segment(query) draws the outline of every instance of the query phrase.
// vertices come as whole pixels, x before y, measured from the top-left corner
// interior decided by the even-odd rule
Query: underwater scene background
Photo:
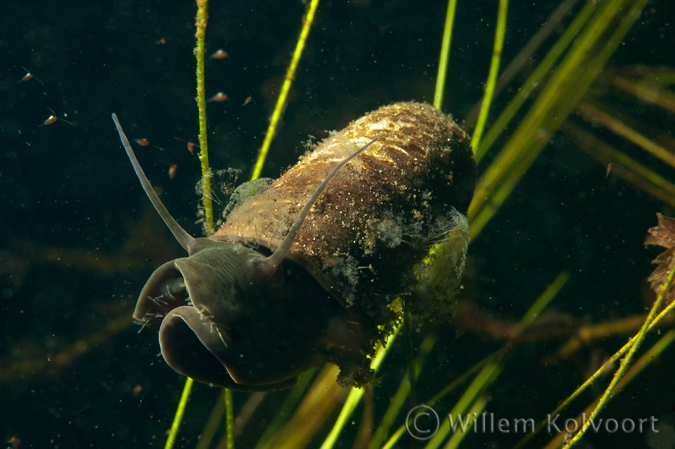
[[[155,332],[132,325],[131,316],[138,294],[155,267],[184,254],[148,202],[121,147],[110,113],[117,113],[130,139],[148,139],[150,145],[135,147],[142,165],[172,215],[191,235],[203,235],[195,186],[200,178],[199,159],[186,148],[198,134],[195,98],[194,19],[196,7],[193,2],[120,0],[107,2],[4,2],[0,26],[0,348],[0,441],[20,440],[20,448],[163,447],[184,382],[161,358]],[[648,228],[656,225],[656,212],[673,217],[675,192],[661,189],[654,195],[617,175],[625,164],[617,159],[599,163],[566,132],[541,133],[547,145],[496,214],[470,246],[456,322],[414,328],[408,342],[397,337],[365,399],[339,436],[338,447],[366,447],[425,336],[437,336],[415,387],[414,398],[395,419],[394,428],[404,424],[407,409],[426,401],[484,357],[502,347],[509,360],[500,376],[486,393],[486,412],[502,418],[542,419],[634,334],[655,296],[646,281],[659,250],[643,247]],[[367,112],[396,101],[432,101],[447,3],[362,0],[321,2],[263,176],[277,177],[306,151],[306,140],[319,140]],[[208,6],[207,55],[223,49],[229,56],[206,60],[207,98],[222,91],[230,99],[207,103],[212,168],[241,170],[237,182],[248,181],[308,6],[299,1],[213,2]],[[630,96],[603,77],[618,73],[630,80],[666,72],[673,79],[673,10],[668,0],[650,0],[584,98],[590,104],[601,104],[673,153],[674,112]],[[626,447],[675,448],[675,353],[671,346],[610,401],[601,416],[619,419],[657,418],[659,432],[589,432],[579,448]],[[498,1],[459,1],[443,109],[460,124],[482,97],[492,52]],[[252,397],[249,393],[234,393],[234,410],[240,419],[236,445],[253,448],[286,399],[287,390]],[[563,1],[532,1],[511,3],[501,64],[506,67]],[[649,155],[578,108],[566,119],[672,183],[673,167]],[[493,102],[488,127],[586,3],[568,1],[569,11]],[[196,447],[220,390],[196,384],[175,447]],[[564,270],[570,278],[530,332],[520,336],[517,323],[535,300]],[[523,434],[476,432],[467,434],[464,447],[512,448]],[[603,392],[614,366],[563,414],[563,419],[574,417]],[[613,328],[564,353],[581,333],[599,323],[611,323]],[[479,177],[518,124],[522,112],[478,166]],[[318,448],[338,416],[336,408],[306,445]],[[433,406],[440,416],[449,414],[465,385]],[[404,434],[395,447],[424,447],[422,443]],[[661,330],[646,336],[646,349],[675,321],[670,319]],[[554,435],[543,435],[526,447],[543,447]],[[220,215],[228,198],[218,190],[216,209]]]

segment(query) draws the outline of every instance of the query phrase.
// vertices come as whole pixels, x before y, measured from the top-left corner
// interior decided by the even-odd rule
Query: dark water
[[[130,138],[148,138],[153,146],[138,150],[142,165],[176,218],[192,235],[200,234],[194,185],[199,178],[199,162],[177,138],[194,141],[197,133],[193,47],[195,5],[189,2],[5,2],[0,23],[0,201],[0,440],[19,435],[22,448],[129,447],[162,447],[184,381],[161,361],[155,333],[126,325],[116,332],[106,330],[112,323],[129,321],[138,292],[156,266],[182,253],[151,209],[121,148],[109,114],[116,111]],[[568,269],[572,278],[552,306],[561,320],[571,325],[612,320],[644,311],[646,290],[644,281],[656,252],[642,247],[647,228],[656,224],[655,212],[675,215],[671,208],[614,176],[561,135],[556,135],[499,213],[470,248],[466,284],[473,298],[495,319],[516,321],[559,272]],[[445,2],[333,2],[322,3],[264,175],[275,177],[302,153],[309,134],[318,138],[381,105],[402,100],[432,101]],[[231,57],[207,62],[207,96],[223,90],[232,100],[208,105],[212,166],[240,168],[248,178],[299,30],[304,5],[287,2],[213,2],[207,37],[209,53],[223,47]],[[557,364],[542,365],[542,358],[554,352],[562,340],[549,336],[519,347],[499,381],[490,390],[489,412],[508,417],[542,417],[586,378],[587,373],[625,342],[627,334],[599,341]],[[496,12],[495,2],[460,2],[444,109],[460,120],[480,98],[489,63]],[[654,416],[673,427],[675,403],[672,348],[612,401],[605,413],[614,418]],[[451,325],[441,332],[416,395],[423,402],[483,356],[501,346],[490,337],[469,332],[457,340]],[[672,13],[668,2],[651,2],[612,60],[613,64],[672,65]],[[512,5],[504,57],[509,62],[559,2],[543,1]],[[178,447],[194,447],[218,391],[196,386]],[[405,352],[400,340],[382,369],[384,376],[374,395],[380,415],[405,370]],[[279,392],[270,394],[240,438],[239,447],[251,447],[285,396]],[[645,433],[589,436],[584,447],[648,447]],[[674,117],[636,103],[622,112],[670,135]],[[466,447],[510,447],[519,439],[511,435],[471,435]],[[599,384],[569,412],[572,417],[601,390]],[[495,110],[504,106],[522,79],[518,79],[496,102]],[[346,431],[340,447],[351,447],[356,426]],[[436,410],[447,413],[456,398],[448,398]],[[622,150],[640,154],[621,140],[613,141]],[[247,399],[247,394],[235,394],[235,408]],[[27,71],[40,78],[18,83]],[[39,127],[53,112],[59,121]],[[658,168],[667,179],[674,180],[673,170]],[[177,164],[176,177],[168,179],[169,165]],[[598,131],[599,136],[612,140],[611,133]],[[638,155],[654,168],[659,163]],[[413,443],[404,436],[399,448]],[[254,101],[242,106],[249,94]]]

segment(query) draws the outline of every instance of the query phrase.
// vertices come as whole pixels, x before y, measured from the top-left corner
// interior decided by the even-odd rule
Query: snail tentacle
[[[112,118],[114,122],[122,143],[131,162],[135,172],[145,192],[156,210],[176,239],[181,246],[190,254],[192,253],[194,238],[181,227],[171,215],[161,201],[152,186],[139,163],[115,113],[112,113]]]

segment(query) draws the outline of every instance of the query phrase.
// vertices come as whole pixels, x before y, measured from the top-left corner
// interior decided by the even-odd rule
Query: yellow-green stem
[[[612,380],[599,400],[597,405],[581,429],[562,449],[567,449],[572,447],[581,439],[597,416],[604,407],[610,396],[613,392],[617,384],[621,379],[627,370],[637,350],[641,344],[648,330],[658,311],[664,302],[667,294],[673,284],[675,277],[675,264],[673,264],[666,281],[662,287],[660,292],[640,330],[633,340],[628,352],[622,361]]]
[[[471,145],[475,154],[480,144],[480,141],[486,124],[499,70],[506,26],[508,6],[508,0],[500,0],[499,7],[496,33],[488,78],[484,96],[477,124],[472,137]]]
[[[443,98],[446,81],[447,70],[451,45],[451,39],[457,1],[458,0],[448,0],[448,5],[445,22],[443,35],[442,46],[440,54],[434,99],[434,107],[441,111],[442,109]]]
[[[211,176],[208,153],[206,108],[205,85],[205,76],[204,72],[205,60],[205,34],[208,17],[208,0],[197,0],[198,9],[196,23],[196,32],[197,46],[195,50],[195,54],[197,63],[196,75],[197,81],[197,101],[199,116],[199,130],[200,152],[199,156],[201,163],[203,190],[203,200],[205,219],[205,224],[207,235],[213,234],[214,230],[214,218],[212,205]]]
[[[294,79],[296,70],[304,48],[319,2],[319,0],[312,0],[309,7],[293,56],[285,77],[269,126],[252,175],[251,180],[258,179],[261,173],[272,141],[275,135],[277,126],[281,118],[292,83]]]
[[[364,388],[352,388],[334,425],[331,431],[322,444],[320,449],[332,449],[336,443],[339,436],[343,428],[350,418],[353,412],[363,396]],[[385,344],[379,347],[376,354],[371,363],[371,369],[376,373],[384,360],[398,333],[400,326],[398,326],[388,338]]]
[[[175,442],[183,417],[193,383],[193,379],[188,377],[184,386],[182,394],[177,408],[175,414],[169,434],[165,445],[165,449],[171,449]]]
[[[225,398],[226,420],[226,424],[227,446],[228,449],[234,449],[234,419],[233,402],[232,391],[228,389],[224,389],[225,391]]]

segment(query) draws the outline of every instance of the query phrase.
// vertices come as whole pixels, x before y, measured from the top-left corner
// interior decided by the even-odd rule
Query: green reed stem
[[[447,70],[449,63],[449,57],[451,45],[451,39],[457,2],[457,0],[448,0],[448,5],[445,22],[437,76],[434,98],[434,107],[441,111],[442,109],[443,98],[446,81]]]
[[[575,17],[571,24],[566,28],[564,33],[551,48],[541,62],[518,90],[516,94],[492,125],[481,142],[478,149],[475,150],[476,164],[480,161],[500,135],[507,127],[517,112],[544,78],[549,73],[554,65],[568,48],[576,36],[589,20],[596,8],[591,2],[588,2],[580,12]]]
[[[182,420],[190,394],[193,383],[194,382],[192,378],[187,377],[179,403],[175,413],[171,428],[165,445],[165,449],[169,449],[173,448]]]
[[[658,359],[661,354],[666,350],[675,339],[675,329],[671,329],[650,348],[635,362],[617,385],[613,394],[615,395],[625,387],[647,367],[653,362]],[[575,420],[578,426],[588,419],[587,417],[598,404],[599,400],[598,398],[589,405],[582,413],[578,414]],[[557,437],[550,441],[543,449],[558,449],[562,446],[564,439],[568,436],[565,432],[561,432]]]
[[[212,203],[211,176],[208,153],[206,108],[205,85],[205,34],[208,17],[208,0],[197,0],[198,11],[196,21],[196,32],[197,46],[195,53],[197,64],[196,74],[197,82],[197,101],[199,116],[199,131],[200,151],[199,158],[201,162],[203,193],[203,202],[205,214],[205,224],[207,235],[213,234],[214,230],[214,219]]]
[[[488,116],[488,114],[497,80],[503,47],[506,26],[508,6],[508,0],[500,0],[498,14],[497,26],[490,68],[484,96],[478,120],[472,136],[471,146],[475,154],[479,146]]]
[[[389,433],[390,429],[404,404],[411,390],[410,376],[404,375],[400,384],[378,426],[368,446],[368,449],[374,449],[381,448],[385,436]],[[419,353],[413,364],[415,373],[414,374],[416,380],[419,375],[423,365],[434,346],[436,341],[436,336],[432,335],[428,335],[424,340],[420,346]]]
[[[470,410],[468,411],[467,415],[467,427],[468,429],[476,418],[482,414],[488,401],[486,395],[481,395],[474,403]],[[448,443],[444,447],[444,449],[453,449],[458,448],[462,441],[470,432],[460,431],[458,432],[454,432],[452,436],[450,437]]]
[[[282,116],[288,95],[294,79],[296,70],[304,48],[320,0],[312,0],[310,4],[309,9],[304,19],[303,26],[290,64],[285,77],[271,120],[252,175],[251,180],[259,178],[263,168],[270,146],[275,135],[277,126]]]
[[[503,352],[497,352],[492,355],[490,360],[486,363],[473,381],[463,394],[450,413],[451,416],[456,417],[460,415],[465,415],[469,409],[477,401],[499,376],[509,360],[509,356],[503,357]],[[568,272],[561,272],[557,277],[546,289],[529,309],[523,317],[520,322],[521,329],[526,329],[557,295],[570,278]],[[451,431],[450,422],[446,420],[442,422],[436,434],[428,443],[424,449],[434,449],[440,446]]]
[[[558,414],[562,411],[584,391],[596,381],[602,374],[606,372],[606,367],[612,365],[624,355],[632,346],[636,337],[632,337],[620,350],[615,353],[600,367],[581,385],[569,396],[556,407],[549,415],[554,416]],[[662,311],[648,323],[647,332],[653,330],[663,318],[675,310],[675,302],[672,302]],[[513,449],[520,449],[544,428],[548,424],[545,418],[537,424],[534,432],[530,433],[517,444]],[[672,287],[672,277],[675,277],[675,265],[671,270],[668,277],[671,281],[670,287]],[[664,287],[669,283],[667,279]]]
[[[527,171],[572,109],[585,93],[638,17],[646,1],[608,0],[598,4],[596,11],[562,62],[556,69],[522,122],[482,176],[476,187],[476,193],[470,206],[468,216],[471,226],[472,239],[478,234],[502,205],[521,178]]]
[[[631,341],[630,347],[627,354],[623,359],[612,380],[599,400],[597,405],[591,413],[589,417],[580,430],[562,449],[568,449],[575,445],[581,439],[597,416],[607,403],[617,384],[625,374],[637,350],[641,344],[652,322],[656,316],[657,312],[661,307],[675,279],[675,264],[673,264],[666,281],[662,287],[660,292],[641,328],[637,335]]]
[[[195,449],[209,449],[217,431],[220,426],[223,414],[224,414],[226,406],[225,401],[225,393],[226,389],[222,389],[213,407],[210,415],[201,433],[199,441],[195,447]]]
[[[196,74],[197,84],[197,101],[199,117],[199,124],[200,158],[202,171],[203,201],[205,217],[205,224],[207,235],[214,234],[214,223],[211,187],[211,177],[208,153],[206,109],[205,86],[205,34],[208,18],[208,0],[197,0],[196,32],[197,46],[195,53],[197,64]],[[165,447],[167,449],[173,447],[193,384],[193,379],[187,377],[181,398],[175,413],[173,423]]]
[[[316,376],[317,369],[313,368],[300,375],[296,384],[289,392],[281,406],[276,410],[275,417],[267,427],[254,448],[259,449],[266,447],[275,434],[279,431],[288,420],[308,389],[310,383]]]
[[[233,401],[232,392],[230,389],[224,388],[225,396],[226,423],[227,447],[229,449],[234,449],[234,418]]]
[[[352,388],[331,431],[322,444],[320,449],[332,449],[337,442],[339,435],[363,396],[364,388]],[[397,326],[383,345],[379,347],[376,354],[371,363],[371,369],[376,372],[380,367],[400,330],[400,326]]]

